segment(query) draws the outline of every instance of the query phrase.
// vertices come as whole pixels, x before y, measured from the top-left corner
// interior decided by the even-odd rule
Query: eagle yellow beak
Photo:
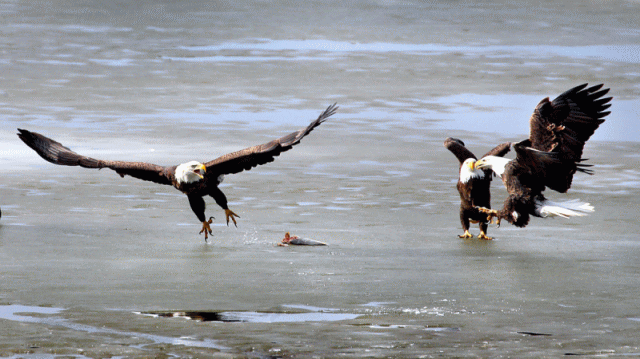
[[[202,164],[200,164],[195,167],[194,172],[197,175],[202,179],[204,178],[203,175],[205,172],[206,174],[206,167]],[[202,173],[202,174],[200,173],[201,171]]]
[[[474,162],[470,162],[469,161],[468,166],[471,171],[475,171],[476,167],[476,165],[477,161],[472,161]]]

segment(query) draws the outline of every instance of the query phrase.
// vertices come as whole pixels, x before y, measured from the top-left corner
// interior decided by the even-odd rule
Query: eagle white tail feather
[[[545,201],[536,203],[536,212],[542,217],[558,216],[565,218],[580,216],[585,216],[589,213],[594,212],[594,207],[587,203],[577,200],[573,200],[562,202],[563,203],[546,200]]]

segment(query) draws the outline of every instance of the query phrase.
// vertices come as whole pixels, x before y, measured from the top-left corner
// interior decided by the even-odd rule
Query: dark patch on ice
[[[90,333],[98,333],[128,337],[133,337],[142,338],[158,344],[183,345],[189,347],[197,347],[212,348],[221,350],[225,348],[217,344],[215,341],[207,339],[201,340],[193,340],[189,338],[177,338],[137,332],[119,330],[102,327],[96,327],[83,324],[79,324],[69,320],[53,316],[49,317],[35,317],[28,314],[52,315],[61,313],[64,309],[57,308],[17,305],[0,305],[0,319],[22,322],[64,327],[76,331]]]
[[[325,322],[347,320],[355,319],[360,316],[359,314],[316,311],[300,313],[273,312],[235,311],[167,311],[165,312],[142,312],[139,314],[155,316],[166,318],[181,318],[205,322],[242,323],[273,323],[296,322]]]
[[[529,336],[552,336],[552,334],[546,333],[531,332],[527,331],[519,331],[516,333]]]

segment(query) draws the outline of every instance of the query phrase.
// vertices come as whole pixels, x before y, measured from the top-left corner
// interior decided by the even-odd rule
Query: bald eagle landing
[[[531,216],[541,217],[558,216],[566,218],[576,216],[583,216],[593,211],[593,207],[588,203],[576,201],[553,202],[546,199],[543,193],[546,187],[561,193],[567,192],[572,183],[575,172],[593,173],[582,157],[584,145],[610,112],[606,111],[610,106],[611,97],[602,98],[610,89],[602,89],[602,84],[587,88],[587,83],[564,92],[552,101],[546,98],[539,103],[530,120],[530,134],[529,138],[514,145],[517,158],[510,160],[493,156],[487,156],[476,162],[476,168],[491,169],[501,177],[509,195],[501,210],[491,210],[487,208],[480,208],[490,219],[495,217],[498,224],[502,218],[519,227],[525,227],[529,222]]]

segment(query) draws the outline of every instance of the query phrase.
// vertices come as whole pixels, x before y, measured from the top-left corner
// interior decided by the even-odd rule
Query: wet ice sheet
[[[383,136],[390,130],[362,124],[368,135],[348,144],[356,149],[375,138],[378,151],[344,151],[337,129],[326,129],[330,149],[344,154],[338,160],[332,155],[302,171],[284,157],[265,175],[259,169],[225,179],[225,191],[242,217],[238,230],[219,221],[210,244],[204,245],[184,197],[179,194],[169,196],[150,183],[121,178],[110,172],[54,167],[39,170],[40,178],[56,178],[57,182],[22,179],[5,183],[21,200],[7,210],[0,230],[3,240],[3,270],[14,279],[7,288],[13,294],[30,287],[29,300],[72,304],[79,300],[101,308],[127,307],[134,311],[164,312],[165,308],[193,308],[195,312],[231,312],[231,319],[244,321],[247,330],[213,327],[224,339],[219,345],[241,350],[245,333],[254,339],[265,329],[280,343],[310,342],[299,333],[320,325],[324,334],[312,341],[317,348],[356,335],[361,339],[348,344],[364,351],[376,342],[388,347],[380,353],[400,353],[394,343],[427,333],[438,337],[437,344],[451,348],[484,339],[482,333],[505,339],[504,343],[494,343],[496,350],[513,351],[511,341],[526,338],[547,338],[542,346],[558,354],[557,345],[571,347],[564,352],[583,353],[574,342],[582,343],[603,325],[614,329],[612,333],[635,333],[637,313],[634,306],[611,306],[615,295],[625,299],[634,285],[638,244],[625,230],[637,226],[633,203],[627,200],[639,191],[632,183],[638,156],[621,156],[618,164],[606,165],[615,153],[635,153],[638,145],[591,143],[587,151],[596,172],[594,176],[578,175],[571,195],[596,205],[596,212],[583,220],[537,220],[523,231],[507,226],[488,229],[495,242],[460,241],[455,186],[456,159],[441,148],[442,136],[425,135],[430,161],[412,149],[415,144]],[[272,244],[293,228],[303,228],[309,235],[331,241],[331,248],[277,250]],[[160,319],[164,325],[194,325],[198,322],[158,318],[134,331],[118,329],[118,333],[146,333]],[[312,308],[292,308],[312,314],[298,315],[295,310],[277,308],[293,299]],[[468,143],[473,150],[489,147],[486,138],[469,136]],[[48,235],[35,238],[34,231],[9,224],[19,221]],[[91,328],[111,327],[106,318],[93,318]],[[419,341],[414,353],[425,350],[433,339]],[[493,194],[498,204],[505,191],[496,185]],[[378,155],[399,147],[393,159]],[[293,325],[304,330],[293,334],[284,326]],[[338,312],[316,313],[323,308],[336,308]],[[126,211],[144,203],[145,211]],[[206,339],[206,327],[194,327]],[[210,200],[210,210],[215,216],[219,211]],[[66,181],[52,175],[68,172]],[[48,196],[27,195],[47,190]],[[544,333],[552,336],[535,336],[521,333]],[[617,221],[618,226],[607,227],[609,220]],[[110,287],[107,296],[99,282]],[[319,149],[310,142],[312,154]]]
[[[262,56],[252,56],[253,53],[263,54],[271,52],[287,52],[294,53],[325,52],[341,56],[363,53],[399,53],[415,55],[439,55],[449,53],[459,53],[472,56],[487,56],[495,58],[507,57],[512,58],[532,59],[552,57],[557,56],[575,59],[593,59],[636,63],[640,63],[640,45],[623,45],[563,46],[521,46],[513,45],[507,46],[495,45],[473,46],[453,46],[442,44],[423,44],[389,43],[382,42],[364,43],[326,40],[289,40],[258,39],[251,41],[222,43],[218,45],[190,46],[183,46],[179,48],[194,52],[208,52],[237,51],[250,52],[250,56],[232,57],[228,59],[224,56],[217,57],[219,61],[232,61],[242,59],[241,61],[264,60],[269,58]],[[197,59],[211,59],[211,57],[184,57],[185,61],[197,61]],[[307,56],[295,56],[288,59],[310,60]],[[172,57],[175,61],[180,58]],[[280,60],[279,57],[272,60]]]
[[[348,313],[340,313],[333,309],[320,309],[301,313],[251,312],[245,312],[223,311],[217,312],[209,311],[193,312],[187,311],[165,312],[145,312],[141,314],[163,317],[191,319],[206,322],[214,321],[215,322],[236,323],[240,322],[245,323],[289,323],[312,322],[326,322],[348,320],[356,319],[359,315]]]
[[[523,2],[470,3],[324,2],[317,6],[281,3],[233,2],[205,8],[192,2],[128,4],[89,1],[81,4],[17,2],[0,4],[13,21],[3,27],[0,103],[6,129],[0,131],[0,207],[0,270],[3,302],[71,308],[53,316],[69,323],[170,338],[209,338],[239,356],[416,357],[423,355],[455,357],[557,357],[569,354],[610,357],[637,354],[638,322],[638,176],[637,113],[637,3],[549,2],[533,10]],[[441,146],[445,137],[461,137],[475,153],[483,153],[497,143],[523,139],[527,119],[537,102],[583,82],[606,83],[615,97],[609,122],[600,128],[585,151],[597,174],[577,176],[569,194],[550,194],[554,200],[579,198],[595,205],[596,213],[578,220],[535,220],[525,229],[490,227],[494,242],[459,239],[456,159]],[[182,193],[103,171],[52,166],[16,140],[16,126],[42,132],[92,157],[171,164],[215,156],[267,141],[302,127],[335,100],[342,107],[338,114],[293,149],[266,166],[226,178],[223,189],[241,220],[238,228],[225,226],[221,210],[209,199],[209,213],[217,217],[214,236],[207,245],[197,233],[200,228]],[[81,348],[94,350],[85,357],[166,356],[168,344],[99,332],[95,335],[58,325],[3,320],[1,355],[9,357],[38,340],[33,351],[77,354]],[[279,313],[315,312],[311,309],[282,308],[282,303],[302,303],[358,316],[354,320],[222,323],[139,316],[134,311],[166,312],[176,308],[200,312]],[[331,242],[330,248],[274,248],[286,230]],[[174,345],[171,353],[185,358],[215,356],[217,349]],[[496,180],[493,193],[494,207],[506,196]],[[146,352],[122,353],[140,343]]]
[[[84,355],[72,354],[62,354],[58,355],[52,354],[17,354],[10,356],[4,356],[0,358],[5,359],[44,359],[67,358],[74,358],[79,359],[90,358]]]
[[[130,332],[106,328],[100,328],[72,322],[68,320],[55,317],[37,317],[29,316],[28,313],[46,314],[48,315],[57,314],[64,310],[60,308],[51,308],[27,306],[14,304],[12,305],[0,305],[0,319],[15,321],[26,323],[32,323],[63,327],[80,332],[95,333],[127,337],[136,337],[145,339],[157,344],[157,343],[219,349],[224,348],[212,340],[208,340],[197,341],[184,338],[173,338],[154,335],[144,333]]]
[[[472,131],[487,133],[496,133],[518,139],[526,139],[529,129],[528,120],[536,106],[544,97],[555,98],[560,93],[537,95],[492,94],[480,94],[462,93],[456,95],[426,99],[413,99],[399,104],[383,103],[378,107],[363,108],[367,105],[354,103],[339,104],[342,111],[347,111],[346,120],[355,123],[365,120],[369,123],[375,120],[377,128],[384,129],[404,125],[440,129]],[[92,115],[73,119],[73,123],[65,123],[65,125],[91,132],[117,132],[124,126],[137,129],[150,121],[191,124],[217,130],[230,126],[267,130],[275,127],[292,126],[304,126],[321,112],[323,108],[313,109],[276,109],[257,112],[248,112],[245,106],[228,104],[217,108],[214,113],[191,112],[165,112],[153,115],[129,115],[117,118],[97,129]],[[634,120],[640,116],[640,111],[635,100],[627,100],[615,99],[612,103],[611,114],[605,124],[593,135],[592,140],[621,141],[635,141],[638,137],[636,131],[628,131],[638,126]],[[24,119],[21,126],[49,128],[53,129],[61,124],[51,119]],[[0,158],[6,158],[17,153],[29,153],[22,147],[0,149]],[[108,155],[113,152],[113,148],[101,146],[99,154]],[[153,153],[156,146],[149,146],[144,152]],[[75,150],[82,150],[90,155],[96,152],[87,152],[86,148],[80,147]],[[7,119],[17,119],[19,115],[8,115]]]

